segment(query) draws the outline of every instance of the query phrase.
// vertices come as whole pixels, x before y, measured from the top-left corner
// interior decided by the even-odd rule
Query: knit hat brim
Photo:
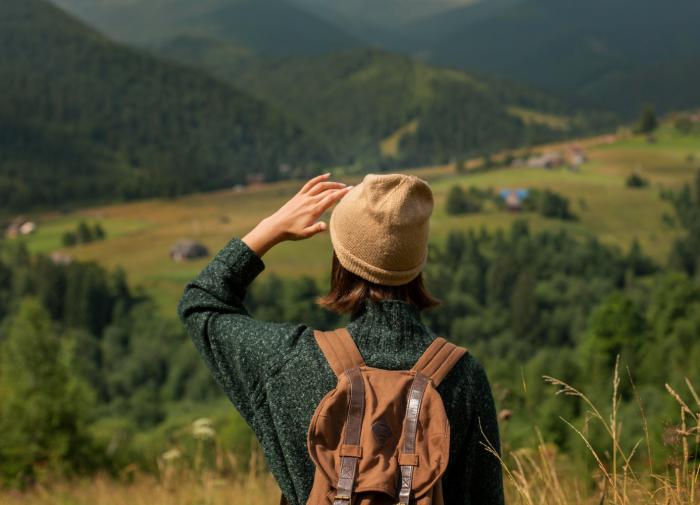
[[[332,214],[330,221],[330,235],[335,253],[340,263],[345,269],[366,280],[381,285],[396,286],[405,284],[411,281],[417,277],[423,269],[427,260],[427,247],[421,262],[414,267],[406,270],[397,271],[393,270],[389,270],[372,265],[353,254],[345,247],[338,236],[334,220],[334,214]]]

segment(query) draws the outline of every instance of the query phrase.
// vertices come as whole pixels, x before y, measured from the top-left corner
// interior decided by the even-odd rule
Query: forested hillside
[[[259,174],[266,179],[279,178],[281,165],[287,174],[303,171],[327,155],[323,148],[285,115],[233,87],[194,70],[161,61],[142,52],[116,45],[42,0],[3,0],[0,4],[0,80],[3,84],[0,99],[0,198],[4,210],[37,206],[57,206],[87,201],[176,194],[243,183],[250,174]]]
[[[341,28],[285,0],[132,0],[127,2],[118,0],[52,0],[57,4],[67,9],[108,35],[127,42],[149,45],[180,35],[205,35],[243,46],[254,52],[277,55],[321,54],[359,46],[364,44]]]
[[[654,103],[660,110],[696,106],[700,103],[697,94],[691,91],[700,88],[700,77],[694,69],[700,54],[700,37],[696,21],[700,16],[700,4],[692,0],[681,0],[671,5],[660,0],[596,0],[585,2],[573,0],[526,0],[499,11],[477,23],[473,22],[473,6],[468,6],[438,18],[446,23],[437,23],[426,20],[417,23],[412,29],[419,31],[422,25],[434,38],[420,49],[429,51],[433,61],[494,73],[518,80],[559,90],[627,114],[635,112],[643,101]],[[436,26],[451,26],[451,31],[437,31]],[[643,92],[636,92],[641,85]]]
[[[457,157],[475,156],[503,148],[529,144],[599,130],[613,124],[614,116],[604,113],[572,109],[561,99],[529,87],[460,71],[426,65],[405,56],[375,49],[360,49],[323,56],[268,59],[255,57],[234,46],[207,38],[179,37],[161,47],[162,55],[204,68],[288,112],[325,141],[332,151],[334,160],[344,163],[367,162],[382,166],[400,166],[444,162]],[[549,115],[560,119],[533,121],[529,119]]]

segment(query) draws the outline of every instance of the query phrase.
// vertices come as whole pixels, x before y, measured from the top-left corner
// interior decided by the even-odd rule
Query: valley
[[[451,231],[508,228],[513,221],[526,217],[533,229],[565,229],[582,238],[594,236],[607,243],[627,250],[635,239],[655,260],[664,261],[679,230],[664,222],[663,214],[672,214],[671,204],[660,198],[660,188],[677,188],[690,181],[700,159],[700,143],[696,135],[683,136],[667,125],[658,135],[655,143],[624,133],[616,137],[605,136],[535,147],[532,152],[564,151],[571,145],[582,146],[589,159],[577,173],[562,167],[554,169],[515,167],[495,168],[487,171],[473,170],[482,162],[476,158],[466,165],[471,169],[461,175],[452,164],[406,170],[429,181],[435,193],[436,202],[431,234],[433,240],[440,243]],[[38,216],[39,230],[26,240],[30,250],[36,252],[59,250],[77,259],[97,261],[109,268],[124,267],[131,283],[142,286],[157,299],[164,312],[171,315],[184,285],[206,264],[207,258],[178,264],[169,260],[168,251],[179,239],[188,238],[203,242],[213,254],[232,237],[243,235],[261,219],[275,210],[298,189],[300,181],[284,181],[179,197],[89,208],[61,215],[53,213]],[[489,206],[477,214],[451,216],[445,212],[445,200],[450,188],[456,184],[500,191],[505,188],[549,188],[567,197],[578,220],[568,222],[548,219],[533,213],[512,213]],[[328,235],[308,241],[284,243],[265,256],[266,272],[288,277],[307,275],[323,281],[329,273],[331,248]],[[107,240],[61,249],[61,234],[82,220],[101,223],[107,232]],[[625,179],[635,171],[651,182],[647,188],[632,189],[625,186]],[[357,177],[339,176],[340,180],[350,183],[359,181]]]

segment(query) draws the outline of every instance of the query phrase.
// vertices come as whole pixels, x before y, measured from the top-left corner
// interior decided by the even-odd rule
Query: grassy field
[[[686,387],[677,391],[666,385],[666,391],[678,402],[678,417],[664,421],[672,450],[666,459],[652,452],[648,435],[631,447],[623,447],[622,436],[626,426],[619,417],[620,371],[616,365],[612,381],[610,410],[593,403],[584,392],[555,378],[544,377],[552,387],[552,393],[576,397],[589,415],[589,423],[601,426],[609,434],[608,447],[594,449],[586,437],[587,428],[582,431],[570,424],[580,437],[580,454],[583,460],[578,463],[542,438],[536,426],[532,426],[533,440],[531,448],[511,449],[506,436],[502,436],[502,450],[499,456],[504,472],[506,503],[526,505],[700,505],[700,466],[697,462],[700,437],[700,398],[695,388],[686,379]],[[46,480],[26,490],[0,490],[0,505],[275,505],[279,503],[280,492],[274,480],[266,470],[259,450],[253,450],[244,471],[233,455],[224,448],[216,429],[212,429],[204,439],[200,436],[193,450],[187,451],[184,446],[164,447],[155,474],[142,473],[135,465],[128,465],[117,478],[102,475],[72,480]],[[646,408],[640,399],[638,414],[646,427],[650,420],[645,416]],[[199,419],[180,431],[196,436],[195,429]]]
[[[432,224],[432,239],[440,240],[452,230],[486,227],[490,229],[507,226],[515,219],[527,217],[533,229],[566,228],[577,236],[595,235],[607,243],[626,248],[634,239],[638,239],[646,251],[660,262],[664,260],[678,231],[663,222],[662,215],[671,212],[670,204],[660,198],[659,187],[677,187],[689,180],[700,164],[700,138],[680,136],[669,128],[659,132],[653,144],[643,138],[623,134],[535,148],[536,152],[559,149],[575,144],[585,148],[590,160],[577,173],[566,169],[505,168],[486,171],[457,173],[452,165],[406,170],[429,181],[435,193],[436,205]],[[74,247],[63,251],[81,260],[95,260],[109,267],[123,266],[131,282],[142,286],[156,297],[164,312],[172,314],[184,284],[206,264],[206,260],[183,263],[172,262],[168,255],[169,248],[180,238],[191,238],[204,242],[213,254],[232,237],[244,234],[262,218],[275,210],[299,188],[301,182],[281,182],[250,187],[243,190],[232,189],[171,199],[158,199],[86,209],[62,215],[51,214],[37,216],[39,231],[26,239],[31,250],[46,252],[62,248],[61,235],[82,220],[101,223],[107,232],[107,240]],[[569,222],[548,219],[529,213],[515,214],[489,207],[476,215],[450,216],[444,211],[444,202],[450,187],[455,184],[499,190],[505,188],[549,188],[568,197],[578,220]],[[310,275],[322,279],[329,273],[331,245],[326,234],[308,241],[281,244],[265,257],[266,271],[286,276]],[[650,186],[640,189],[625,188],[625,177],[636,171],[649,180]],[[359,180],[345,178],[345,183]]]

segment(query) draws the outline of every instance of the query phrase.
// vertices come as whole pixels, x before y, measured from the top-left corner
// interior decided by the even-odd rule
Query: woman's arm
[[[275,367],[294,346],[299,337],[307,328],[300,324],[264,322],[252,319],[242,304],[249,285],[265,267],[260,257],[276,244],[286,240],[298,240],[310,237],[326,229],[326,225],[318,220],[323,213],[345,195],[349,188],[341,183],[328,181],[328,173],[308,181],[300,191],[274,214],[264,219],[244,238],[231,240],[186,288],[178,306],[178,311],[194,343],[216,380],[247,421],[253,418],[256,389],[268,372]]]

